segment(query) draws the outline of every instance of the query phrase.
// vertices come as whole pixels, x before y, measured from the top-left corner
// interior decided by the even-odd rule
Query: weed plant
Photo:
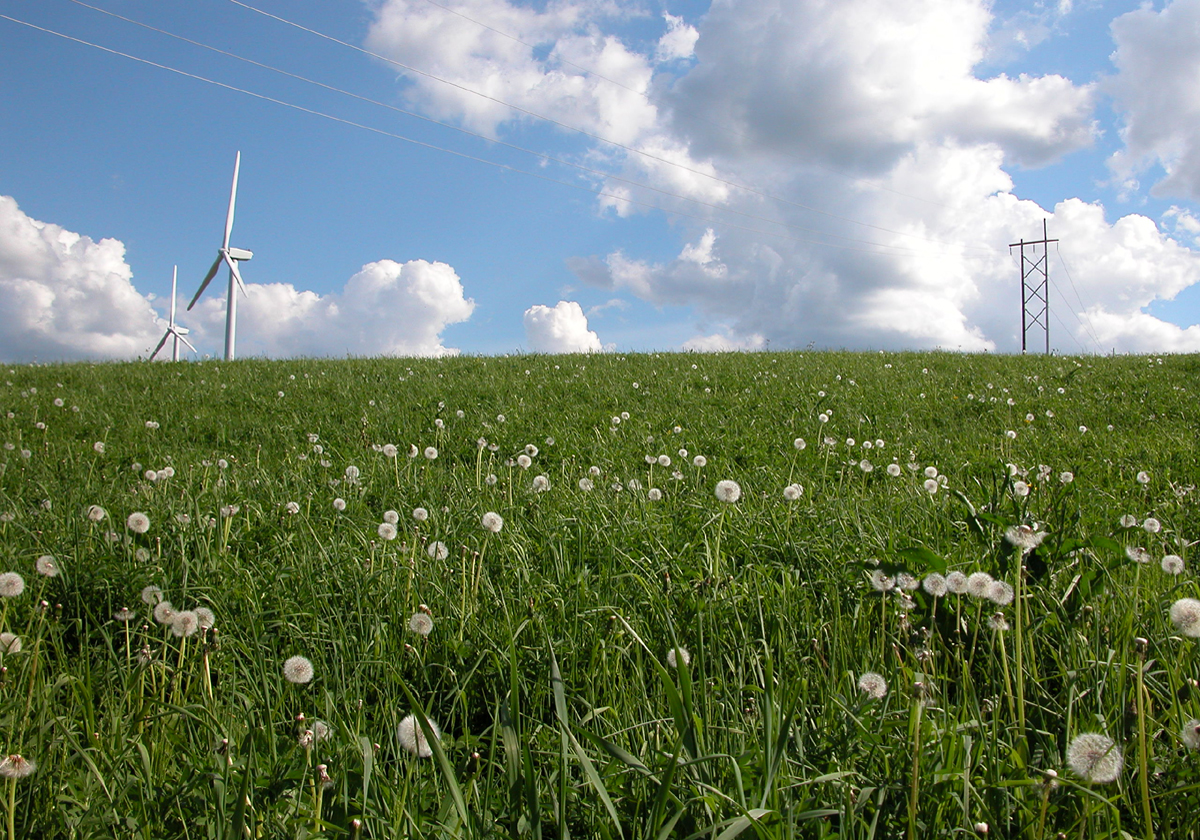
[[[1200,531],[1196,356],[1089,358],[771,352],[722,355],[678,354],[25,366],[0,371],[0,757],[3,831],[11,838],[531,837],[668,838],[1200,837],[1199,594],[1190,551]]]

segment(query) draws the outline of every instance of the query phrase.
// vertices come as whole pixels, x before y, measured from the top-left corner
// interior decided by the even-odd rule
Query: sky
[[[1021,352],[1020,240],[1056,239],[1028,254],[1048,267],[1049,344],[1062,354],[1200,352],[1200,0],[1153,2],[961,0],[352,0],[0,0],[0,361],[145,359],[165,332],[175,266],[179,280],[177,319],[202,358],[224,354],[228,273],[221,269],[190,311],[186,309],[222,244],[235,157],[242,155],[231,247],[251,250],[237,313],[237,357],[360,356],[807,348]],[[1026,335],[1030,350],[1044,350],[1046,333],[1035,323]]]

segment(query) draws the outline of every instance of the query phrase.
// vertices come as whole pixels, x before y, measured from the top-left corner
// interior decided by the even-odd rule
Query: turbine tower
[[[184,337],[190,332],[187,328],[177,325],[175,321],[176,308],[177,266],[173,268],[172,291],[169,322],[166,331],[149,359],[152,361],[163,347],[169,337],[173,337],[172,362],[179,362],[179,345],[180,341],[187,345],[193,352],[197,352],[195,347]]]
[[[229,247],[229,241],[233,227],[240,161],[240,150],[235,159],[235,166],[223,240],[217,256],[202,283],[187,308],[190,311],[224,262],[229,268],[229,281],[227,297],[227,314],[224,359],[231,362],[235,357],[237,294],[239,288],[244,296],[246,291],[238,266],[238,262],[251,260],[254,254],[248,250]]]

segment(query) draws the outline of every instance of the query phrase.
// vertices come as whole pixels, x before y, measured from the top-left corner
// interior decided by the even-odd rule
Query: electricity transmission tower
[[[1059,240],[1047,239],[1047,222],[1043,219],[1043,236],[1041,240],[1027,241],[1023,240],[1009,245],[1010,249],[1019,246],[1021,255],[1022,351],[1023,355],[1027,350],[1027,340],[1030,330],[1040,326],[1045,335],[1045,351],[1048,355],[1050,351],[1048,319],[1049,315],[1048,296],[1048,244]],[[1026,247],[1030,249],[1032,256],[1026,256]],[[1042,247],[1038,258],[1038,245]]]

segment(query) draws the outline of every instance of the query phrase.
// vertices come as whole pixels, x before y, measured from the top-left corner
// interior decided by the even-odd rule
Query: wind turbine
[[[149,359],[152,361],[165,344],[169,337],[173,337],[173,343],[172,362],[179,362],[179,346],[180,340],[194,352],[198,352],[195,347],[184,337],[190,332],[187,328],[175,324],[176,304],[177,266],[173,269],[172,294],[170,309],[170,317],[166,331]]]
[[[237,289],[247,294],[238,266],[238,262],[251,260],[254,254],[248,250],[230,247],[229,242],[233,225],[240,161],[240,150],[235,159],[235,166],[223,241],[222,245],[215,260],[187,308],[190,311],[215,275],[223,262],[228,266],[229,276],[225,346],[225,361],[234,361],[235,353],[237,298]]]

